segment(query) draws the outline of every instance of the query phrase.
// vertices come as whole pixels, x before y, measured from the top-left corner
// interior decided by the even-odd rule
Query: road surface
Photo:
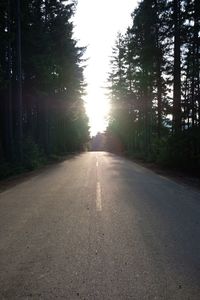
[[[139,300],[148,299],[187,300],[200,300],[200,193],[188,187],[183,186],[123,158],[104,152],[90,152],[75,156],[70,159],[47,168],[37,175],[5,191],[0,194],[0,299],[112,299],[134,299]]]

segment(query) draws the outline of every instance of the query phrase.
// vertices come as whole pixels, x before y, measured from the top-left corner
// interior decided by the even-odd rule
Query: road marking
[[[100,182],[97,182],[96,193],[96,210],[98,211],[102,211],[102,206],[101,191],[101,187]]]
[[[99,179],[99,175],[98,173],[99,165],[98,158],[96,155],[96,162],[97,174],[97,178],[96,193],[96,210],[98,211],[102,211],[102,206],[101,191],[101,187],[98,177]]]

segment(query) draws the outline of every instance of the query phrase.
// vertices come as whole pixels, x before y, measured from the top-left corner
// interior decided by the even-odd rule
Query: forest
[[[0,177],[4,177],[26,169],[33,169],[49,159],[72,152],[83,150],[84,144],[89,140],[88,119],[85,111],[83,97],[85,90],[85,84],[83,75],[84,65],[83,55],[86,48],[77,47],[77,42],[73,37],[73,23],[71,19],[75,11],[76,5],[75,1],[41,0],[0,0],[0,7],[0,125]]]
[[[150,162],[155,162],[164,166],[173,167],[198,173],[200,168],[200,0],[141,0],[132,14],[132,24],[124,34],[119,33],[116,39],[110,64],[110,72],[108,80],[109,90],[112,106],[107,134],[108,138],[108,146],[111,151],[116,151],[116,142],[127,153],[132,156]]]
[[[132,14],[132,23],[124,33],[118,33],[113,50],[108,81],[111,109],[108,127],[106,133],[108,151],[123,152],[136,158],[166,166],[198,172],[200,168],[200,0],[141,0]],[[0,162],[0,177],[5,177],[29,169],[34,169],[48,161],[69,153],[83,150],[89,139],[89,128],[83,100],[86,86],[83,74],[86,62],[83,58],[86,48],[78,46],[73,36],[74,25],[72,20],[76,7],[76,0],[61,1],[57,0],[1,0],[0,5]]]

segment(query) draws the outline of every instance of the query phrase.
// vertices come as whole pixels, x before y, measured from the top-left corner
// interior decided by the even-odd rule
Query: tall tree
[[[73,28],[72,17],[76,8],[73,1],[43,0],[20,0],[16,1],[10,0],[1,1],[0,35],[2,42],[0,46],[0,95],[2,100],[0,104],[0,146],[1,155],[8,162],[13,161],[22,165],[30,164],[38,159],[34,156],[42,155],[63,154],[67,152],[83,149],[83,145],[88,139],[88,121],[84,107],[83,97],[85,85],[83,75],[84,63],[82,58],[85,48],[79,48],[73,37]]]
[[[177,133],[181,131],[181,37],[180,39],[181,31],[181,1],[179,0],[173,0],[173,12],[174,34],[174,64],[173,77],[174,75],[173,82],[174,82],[173,87],[173,120],[174,132]]]
[[[16,28],[17,26],[16,34],[16,36],[17,34],[16,41],[17,63],[16,61],[17,69],[17,100],[16,104],[17,110],[17,132],[18,145],[19,157],[22,162],[23,156],[23,150],[22,146],[23,138],[23,126],[22,122],[23,114],[22,91],[22,62],[21,41],[21,2],[22,1],[18,0],[16,2]]]
[[[125,93],[127,97],[131,94],[132,100],[129,111],[129,118],[127,117],[123,120],[116,116],[114,124],[118,124],[118,138],[122,140],[125,125],[127,120],[132,120],[126,128],[126,135],[132,136],[132,152],[138,153],[146,159],[152,159],[179,166],[180,167],[197,168],[200,164],[198,158],[200,151],[199,127],[200,119],[199,74],[200,8],[200,4],[198,0],[144,0],[139,3],[137,8],[132,15],[133,19],[133,23],[127,32],[125,46],[125,55],[121,67],[124,71],[123,76],[126,88]],[[116,83],[111,84],[112,97],[117,100],[115,91]],[[113,116],[113,111],[111,111],[111,119],[108,131],[112,134],[113,128],[112,124]],[[125,105],[120,99],[121,105],[121,111],[125,110],[127,103]],[[127,144],[124,144],[127,151]]]

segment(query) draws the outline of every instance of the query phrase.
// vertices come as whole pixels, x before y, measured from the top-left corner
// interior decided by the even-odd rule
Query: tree
[[[116,93],[116,87],[120,91],[120,78],[116,76],[116,65],[111,61],[112,70],[110,78],[115,80],[110,80],[111,97],[114,99],[113,103],[120,102],[120,109],[124,118],[115,114],[111,109],[111,117],[107,135],[111,137],[113,132],[123,142],[125,149],[148,160],[153,160],[168,164],[194,169],[200,167],[200,151],[199,126],[200,122],[199,105],[199,94],[200,88],[199,71],[200,13],[200,4],[198,0],[142,0],[132,15],[133,21],[132,27],[128,28],[123,40],[124,52],[122,63],[120,67],[123,72],[123,80],[124,84],[123,95]],[[128,141],[124,142],[123,136],[131,136],[131,149],[128,145]],[[130,101],[123,102],[124,97]],[[115,62],[118,56],[116,54]]]
[[[0,48],[0,81],[1,109],[0,142],[1,156],[8,162],[26,164],[34,151],[49,157],[53,154],[62,154],[72,151],[80,150],[88,139],[88,120],[85,112],[83,98],[85,84],[83,76],[83,62],[82,58],[85,48],[78,47],[76,42],[73,38],[73,24],[71,20],[75,10],[75,4],[71,1],[45,0],[23,0],[19,1],[7,0],[1,2],[0,35],[2,42]],[[22,160],[22,152],[24,152],[24,157]],[[29,150],[31,155],[26,155]]]

